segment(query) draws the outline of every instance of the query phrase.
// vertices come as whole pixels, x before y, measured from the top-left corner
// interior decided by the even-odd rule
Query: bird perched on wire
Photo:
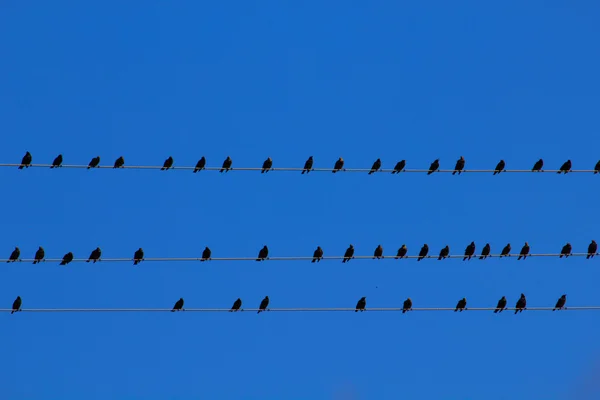
[[[398,250],[395,259],[400,259],[406,256],[407,252],[407,247],[404,243]]]
[[[393,172],[392,170],[392,174],[396,173],[397,174],[401,172],[405,169],[406,164],[406,160],[402,160],[398,162],[397,163],[395,166]]]
[[[39,263],[43,261],[45,256],[45,252],[43,248],[44,247],[39,246],[39,247],[35,254],[33,264],[35,264]]]
[[[307,175],[312,169],[313,165],[313,156],[310,156],[306,161],[304,165],[304,167],[301,173],[302,174],[304,174],[306,171]]]
[[[506,307],[507,303],[507,300],[505,296],[504,296],[498,301],[496,309],[495,308],[494,313],[498,313],[503,311]]]
[[[366,297],[362,297],[357,303],[356,307],[355,312],[357,312],[360,310],[361,312],[365,310],[366,306]]]
[[[115,169],[122,168],[124,167],[125,161],[123,156],[121,156],[115,160],[113,168]]]
[[[136,265],[140,263],[142,261],[144,261],[144,252],[142,248],[140,247],[139,249],[135,251],[133,259],[134,259],[134,265]]]
[[[465,251],[463,261],[467,260],[471,260],[472,256],[475,254],[476,248],[474,241],[473,241],[466,247]]]
[[[21,311],[22,301],[22,300],[19,295],[13,302],[11,314],[15,313],[16,312]]]
[[[447,258],[449,255],[450,250],[448,245],[446,245],[440,252],[438,258],[438,260],[441,260]]]
[[[408,298],[404,301],[403,306],[402,313],[404,313],[408,311],[412,311],[412,306],[413,304],[411,298]]]
[[[562,258],[564,255],[567,259],[570,254],[571,256],[572,251],[572,247],[570,243],[566,243],[563,247],[560,254],[559,258]]]
[[[184,299],[182,298],[180,298],[175,304],[172,310],[170,311],[173,312],[183,310],[184,303]]]
[[[73,261],[74,257],[73,253],[71,252],[67,252],[63,257],[59,265],[66,265]]]
[[[454,171],[453,170],[452,175],[454,175],[457,173],[460,175],[464,168],[465,164],[465,160],[463,156],[462,156],[457,160]]]
[[[98,156],[93,158],[92,158],[88,165],[87,169],[94,168],[98,167],[98,166],[100,163],[100,156]]]
[[[160,170],[167,170],[173,167],[174,159],[170,156],[164,161],[162,169]]]
[[[566,294],[563,294],[558,300],[556,304],[554,309],[552,311],[558,310],[562,310],[565,306],[566,302]]]
[[[516,304],[515,309],[515,314],[517,314],[519,312],[521,312],[526,309],[526,298],[524,294],[521,294],[520,298],[519,299]]]
[[[481,254],[479,258],[481,260],[486,259],[489,255],[491,251],[491,247],[489,243],[487,243],[482,250]]]
[[[268,296],[264,296],[266,297],[261,301],[258,312],[256,313],[260,313],[262,311],[268,311],[267,309],[269,302],[270,301]]]
[[[520,260],[521,258],[526,259],[526,258],[530,251],[530,247],[526,241],[524,245],[521,250],[521,251],[517,260]]]
[[[352,244],[351,243],[345,252],[344,257],[342,261],[342,263],[345,263],[349,261],[353,258],[354,258],[354,248]]]
[[[204,251],[203,249],[202,257],[200,261],[203,262],[209,260],[210,260],[211,256],[211,250],[209,247],[205,247]]]
[[[63,158],[62,154],[59,154],[53,161],[52,165],[50,166],[51,170],[53,168],[57,168],[62,166]]]
[[[429,248],[427,244],[424,244],[421,249],[418,256],[417,261],[419,261],[425,258],[428,254]]]
[[[430,175],[439,169],[440,165],[439,163],[439,159],[434,160],[430,165],[430,167],[427,173],[427,175]]]
[[[500,173],[504,171],[505,171],[505,167],[506,165],[504,160],[500,160],[495,168],[493,175],[499,174]]]
[[[592,258],[596,255],[598,247],[596,241],[594,240],[592,240],[588,247],[588,253],[586,257],[586,259]]]
[[[257,261],[262,261],[268,258],[268,248],[266,244],[259,252],[258,257],[256,260]]]
[[[510,256],[511,248],[511,246],[509,242],[503,249],[500,255],[500,258],[504,256]]]
[[[457,305],[454,311],[456,311],[455,312],[460,310],[460,312],[461,312],[466,309],[467,302],[466,298],[462,298],[462,299],[458,301]]]
[[[240,309],[242,304],[242,301],[239,297],[233,304],[232,309],[231,307],[230,312],[235,312],[239,310]]]
[[[532,172],[543,172],[542,168],[544,163],[543,159],[539,159],[534,165],[532,169]]]
[[[314,252],[312,261],[311,261],[312,263],[319,262],[323,257],[324,252],[320,246],[318,246],[316,250]]]
[[[598,174],[600,171],[600,159],[596,164],[594,168],[594,174]]]
[[[205,169],[206,161],[206,159],[203,155],[202,157],[197,163],[193,171],[193,173],[197,173],[197,172],[202,170]]]
[[[220,172],[221,174],[223,171],[227,172],[231,169],[232,163],[232,159],[228,156],[223,163]]]
[[[382,164],[381,160],[378,158],[373,164],[371,169],[368,174],[372,174],[380,169]]]
[[[572,166],[571,160],[566,160],[568,161],[564,162],[557,173],[559,174],[562,173],[566,174],[569,172],[571,172]]]
[[[101,251],[100,247],[98,247],[92,251],[89,256],[87,261],[85,261],[89,263],[91,260],[94,264],[95,263],[98,261],[100,261],[102,251],[101,253]]]
[[[12,252],[8,260],[7,259],[7,263],[13,262],[17,262],[15,261],[19,260],[20,254],[20,249],[17,247],[15,247],[15,248]]]
[[[379,246],[375,249],[373,259],[378,258],[376,259],[384,258],[383,255],[383,248],[381,245],[377,245]]]
[[[18,168],[19,169],[23,169],[24,167],[29,168],[32,162],[32,157],[31,153],[27,151],[25,155],[24,155],[22,159],[21,164]]]
[[[331,172],[335,173],[343,169],[344,163],[344,161],[342,157],[341,157],[335,162],[333,171]]]
[[[264,162],[262,168],[261,173],[264,173],[269,171],[272,167],[273,162],[270,156]]]

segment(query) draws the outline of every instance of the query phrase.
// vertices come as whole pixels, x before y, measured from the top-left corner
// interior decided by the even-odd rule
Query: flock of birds
[[[491,247],[489,243],[484,246],[479,256],[475,256],[476,250],[476,244],[472,241],[466,248],[464,252],[463,261],[467,261],[474,257],[483,260],[491,256]],[[101,261],[102,251],[99,246],[90,253],[86,262],[94,262]],[[40,245],[33,258],[33,264],[41,263],[45,261],[45,249]],[[355,251],[354,247],[351,243],[342,257],[342,263],[346,263],[355,257]],[[594,239],[588,246],[586,259],[592,258],[597,254],[598,246]],[[314,251],[311,263],[320,262],[323,258],[325,253],[319,245]],[[134,252],[133,259],[133,264],[136,265],[144,260],[144,250],[141,247]],[[15,247],[6,263],[21,261],[21,252],[19,248]],[[256,261],[263,261],[268,259],[269,251],[268,246],[264,245],[259,251]],[[517,260],[526,259],[530,252],[530,246],[526,241],[518,255]],[[429,258],[429,246],[424,243],[417,257],[417,262],[425,258]],[[569,257],[572,253],[572,246],[569,242],[562,247],[559,257]],[[398,250],[394,258],[399,259],[407,257],[408,249],[404,243]],[[442,260],[450,256],[450,247],[447,245],[439,251],[437,259]],[[199,261],[209,261],[212,257],[212,250],[206,246]],[[68,252],[62,258],[60,265],[66,265],[74,260],[74,253]],[[373,259],[379,259],[384,258],[382,245],[378,245],[373,254]],[[510,257],[512,248],[509,242],[502,250],[499,257]]]
[[[462,155],[456,162],[452,175],[460,174],[464,171],[466,160]],[[31,167],[33,158],[30,152],[26,152],[22,159],[19,169]],[[263,163],[260,173],[265,173],[269,171],[273,168],[273,160],[269,156]],[[406,160],[402,160],[397,162],[391,174],[399,173],[405,171],[406,164]],[[557,172],[565,174],[572,171],[572,164],[571,160],[565,161]],[[306,161],[302,170],[302,174],[307,173],[313,170],[313,156],[310,156]],[[232,169],[232,159],[228,156],[223,162],[220,172],[227,172]],[[436,159],[431,163],[427,173],[429,175],[440,170],[440,160]],[[203,156],[197,163],[193,170],[196,173],[206,168],[206,158]],[[341,156],[335,163],[332,172],[344,171],[344,160]],[[373,164],[368,174],[372,174],[382,169],[382,161],[378,158]],[[494,170],[493,175],[506,171],[506,164],[504,160],[500,160]],[[63,157],[60,153],[53,161],[49,168],[58,168],[62,166],[63,162]],[[543,172],[544,160],[540,158],[533,166],[531,172]],[[167,170],[173,168],[174,160],[170,155],[164,162],[161,170]],[[88,165],[88,169],[100,167],[100,156],[92,158]],[[120,156],[114,163],[113,168],[117,169],[126,167],[124,157]],[[600,161],[598,161],[594,168],[594,174],[600,173]]]

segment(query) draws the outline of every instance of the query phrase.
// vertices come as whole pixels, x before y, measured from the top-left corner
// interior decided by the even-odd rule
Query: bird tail
[[[316,259],[314,259],[310,262],[315,263]]]
[[[175,309],[172,309],[171,312],[175,312]]]
[[[456,312],[458,311],[458,308],[457,308],[453,311]]]
[[[23,169],[23,165],[22,165],[17,168],[19,169]]]
[[[465,256],[463,259],[463,261],[466,261],[468,257]]]
[[[196,169],[194,169],[193,173],[197,173],[199,171]]]
[[[301,174],[304,174],[306,170],[302,170]]]
[[[334,170],[333,169],[332,173],[336,173],[338,171]]]
[[[262,311],[259,309],[257,313],[258,314]]]
[[[405,313],[407,311],[404,309],[403,308],[402,313]]]
[[[442,260],[442,256],[440,256],[439,255],[438,260]]]
[[[373,173],[373,171],[369,171],[368,175],[369,173],[369,175]]]
[[[433,172],[434,171],[428,171],[427,175],[431,175]]]
[[[261,259],[259,258],[257,258],[256,261],[261,261]]]
[[[164,166],[163,168],[162,166],[161,170],[165,170]]]
[[[562,258],[563,256],[563,254],[560,254],[559,258]]]
[[[452,174],[453,175],[455,175],[457,171],[453,171]]]
[[[138,260],[134,260],[134,265],[136,265],[140,262]]]
[[[479,258],[480,260],[484,259],[484,256],[480,256]]]
[[[556,173],[560,174],[564,171],[560,170]]]
[[[497,309],[493,311],[495,312],[493,313],[498,313],[499,310]]]
[[[591,258],[590,257],[589,253],[586,258],[587,259]]]
[[[90,261],[90,259],[86,260],[87,263],[91,262]]]
[[[519,256],[517,260],[521,260],[522,256]]]
[[[60,261],[62,262],[58,265],[66,265],[66,262],[64,261]]]
[[[12,310],[11,313],[12,314],[16,311],[14,310]]]
[[[265,172],[264,168],[262,171],[261,169],[261,173],[264,173]]]
[[[516,309],[515,312],[516,315],[519,311],[519,309]]]
[[[555,308],[551,311],[555,311],[557,309]]]
[[[199,261],[204,262],[206,260],[203,258]]]
[[[494,171],[493,175],[496,175],[498,172],[499,171]]]

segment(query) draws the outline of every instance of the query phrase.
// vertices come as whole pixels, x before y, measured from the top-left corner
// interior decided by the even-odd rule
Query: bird
[[[335,173],[341,170],[343,170],[342,169],[344,165],[344,161],[342,157],[340,157],[335,163],[334,168],[332,172]]]
[[[372,174],[380,169],[382,164],[381,160],[378,158],[373,164],[371,169],[368,174]]]
[[[16,312],[21,311],[22,300],[20,296],[17,296],[13,303],[12,308],[11,314],[15,313]]]
[[[172,310],[171,311],[173,312],[181,310],[183,310],[184,300],[183,298],[180,298],[175,304]]]
[[[557,173],[559,174],[562,173],[566,174],[571,171],[572,167],[572,163],[570,159],[565,162],[564,162]]]
[[[33,264],[39,263],[43,260],[45,256],[45,252],[43,248],[44,247],[39,246],[39,247],[35,254]]]
[[[123,156],[121,156],[115,160],[113,168],[115,169],[119,168],[123,168],[125,161]]]
[[[86,262],[94,261],[92,262],[95,263],[100,260],[101,255],[101,251],[100,247],[98,247],[92,251],[87,261]]]
[[[63,163],[63,158],[62,154],[59,154],[53,161],[52,165],[50,166],[51,170],[52,168],[56,168],[61,167],[62,161]]]
[[[448,245],[446,245],[440,252],[438,258],[438,260],[441,260],[447,258],[449,255],[450,250]]]
[[[362,297],[357,303],[356,307],[355,312],[357,312],[360,310],[361,312],[365,310],[366,306],[366,297]]]
[[[454,310],[455,312],[460,310],[460,312],[461,312],[466,309],[467,302],[466,298],[462,298],[462,299],[458,301],[457,305],[455,310]]]
[[[426,244],[424,244],[421,249],[419,253],[419,257],[418,257],[417,261],[419,261],[423,259],[427,256],[429,249],[428,245]]]
[[[193,173],[197,173],[197,172],[202,170],[205,169],[206,161],[205,157],[203,155],[202,157],[197,163],[193,171]]]
[[[460,175],[464,168],[465,164],[465,160],[463,156],[461,156],[459,160],[457,160],[454,171],[453,170],[452,175],[454,175],[457,173]]]
[[[413,310],[412,309],[412,300],[409,298],[408,298],[404,301],[403,306],[402,313]]]
[[[495,308],[494,313],[502,312],[506,307],[507,303],[507,300],[505,296],[504,296],[498,301],[496,309]]]
[[[404,160],[400,160],[402,161],[397,162],[392,173],[392,174],[397,173],[395,174],[402,172],[404,169],[406,165],[406,161]]]
[[[434,172],[439,169],[440,164],[439,163],[439,159],[436,159],[435,161],[430,164],[430,167],[428,173],[427,171],[427,175],[429,175],[433,173]]]
[[[352,244],[351,243],[345,252],[344,257],[342,261],[342,263],[345,263],[349,261],[353,258],[354,258],[354,248]]]
[[[563,294],[558,300],[556,304],[554,309],[552,311],[558,310],[562,310],[564,307],[566,303],[566,294]]]
[[[404,243],[398,250],[395,259],[400,259],[406,256],[407,252],[407,247]]]
[[[473,241],[466,247],[463,260],[464,261],[468,259],[469,261],[474,254],[476,249],[476,247],[474,241]]]
[[[383,255],[383,248],[381,245],[377,245],[379,246],[375,249],[373,259],[378,258],[376,259],[384,258]]]
[[[321,247],[319,245],[315,251],[314,250],[313,258],[311,262],[313,263],[318,262],[322,259],[323,255],[323,251]]]
[[[567,259],[570,254],[571,256],[572,251],[572,247],[570,243],[566,243],[563,247],[560,254],[559,258],[563,258],[563,254]]]
[[[597,251],[598,246],[595,240],[592,240],[588,247],[588,253],[586,259],[593,258],[595,255]],[[18,251],[18,248],[17,249]]]
[[[73,253],[72,252],[68,252],[63,256],[62,260],[59,265],[66,265],[73,261],[74,257]]]
[[[530,247],[526,241],[524,245],[521,250],[521,251],[517,260],[520,260],[521,258],[526,259],[527,255],[529,254],[530,248]]]
[[[481,255],[479,258],[480,260],[485,259],[489,256],[491,249],[491,247],[489,243],[487,243],[482,250]]]
[[[135,251],[133,259],[134,259],[134,265],[136,265],[140,262],[144,260],[144,252],[142,248],[140,247],[139,249]]]
[[[18,168],[19,169],[23,169],[24,167],[28,167],[27,168],[31,165],[32,161],[32,157],[31,153],[27,151],[25,155],[23,156],[21,164]]]
[[[94,168],[98,167],[98,166],[100,162],[100,156],[98,156],[93,158],[92,158],[88,165],[87,169]]]
[[[268,296],[264,296],[266,297],[261,301],[258,312],[256,313],[260,313],[262,311],[268,310],[267,309],[269,302],[269,298]]]
[[[170,156],[164,161],[162,169],[160,170],[167,170],[173,166],[174,159]]]
[[[242,303],[242,301],[239,297],[233,304],[232,308],[231,308],[230,312],[234,312],[238,311],[241,307]]]
[[[600,172],[600,159],[596,164],[594,168],[594,174],[596,174]]]
[[[204,251],[203,249],[202,257],[200,261],[203,262],[211,259],[211,253],[212,253],[209,247],[205,247]]]
[[[515,309],[515,314],[519,313],[517,312],[522,312],[525,308],[526,310],[526,298],[524,294],[522,293],[519,299],[516,304]]]
[[[268,248],[266,244],[259,252],[258,257],[256,260],[257,261],[262,261],[266,259],[268,255]]]
[[[228,172],[231,168],[232,163],[232,159],[228,156],[223,163],[222,167],[220,171],[222,173],[223,171]]]
[[[17,247],[15,247],[15,248],[12,252],[8,260],[7,259],[7,263],[14,262],[18,260],[19,260],[20,254],[20,249]]]
[[[268,157],[264,162],[262,168],[261,173],[264,173],[269,171],[272,167],[273,162],[272,161],[271,157]]]
[[[313,165],[313,156],[310,156],[306,161],[304,165],[304,167],[301,173],[302,174],[304,174],[306,171],[307,175],[312,169]]]
[[[500,255],[500,258],[504,256],[510,256],[511,246],[509,242],[503,249]]]
[[[504,160],[500,160],[495,168],[493,175],[495,175],[500,173],[504,171],[506,165]]]
[[[532,169],[532,172],[536,171],[541,172],[539,171],[543,172],[542,168],[543,166],[543,159],[539,159],[534,165]]]

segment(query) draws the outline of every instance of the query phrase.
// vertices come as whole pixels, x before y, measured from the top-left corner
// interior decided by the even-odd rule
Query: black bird
[[[511,246],[509,242],[503,249],[501,253],[500,258],[504,256],[510,256],[511,248]]]
[[[506,307],[507,303],[507,300],[505,296],[504,296],[498,301],[496,309],[495,308],[494,313],[502,312]]]
[[[344,255],[344,257],[342,261],[342,263],[345,263],[353,258],[354,258],[354,248],[352,244],[350,244]]]
[[[266,259],[268,255],[268,248],[266,244],[259,252],[258,257],[256,260],[257,261],[262,261]]]
[[[38,250],[36,251],[33,263],[34,264],[40,263],[44,259],[45,255],[45,251],[44,251],[43,247],[39,246]]]
[[[87,169],[94,168],[95,168],[99,165],[100,161],[100,156],[99,156],[92,158],[89,164],[88,165]]]
[[[378,258],[376,259],[384,258],[383,255],[383,249],[381,245],[377,245],[379,246],[375,249],[373,259]]]
[[[467,247],[466,247],[464,256],[463,261],[468,260],[466,259],[470,260],[473,255],[475,254],[476,246],[473,240]]]
[[[495,175],[500,173],[504,171],[506,165],[504,160],[500,160],[497,165],[494,171],[493,175]]]
[[[530,247],[526,241],[524,245],[521,250],[521,251],[517,260],[520,260],[523,256],[523,259],[527,259],[526,258],[529,253],[530,249]]]
[[[428,175],[432,174],[434,172],[439,169],[440,164],[439,163],[439,159],[436,159],[435,161],[431,163],[429,170],[427,174]]]
[[[344,161],[342,157],[340,157],[336,162],[334,166],[334,168],[332,172],[335,173],[338,171],[342,170],[342,169],[344,165]]]
[[[228,156],[223,163],[222,167],[220,171],[222,173],[223,171],[227,172],[231,169],[232,163],[232,159]]]
[[[598,246],[595,240],[592,240],[588,247],[588,253],[586,259],[592,258],[596,255]],[[18,251],[18,248],[17,249]]]
[[[306,161],[304,165],[304,168],[301,174],[308,173],[312,170],[313,164],[313,156],[310,156]]]
[[[206,261],[211,259],[211,253],[212,253],[209,247],[205,247],[205,248],[203,251],[201,260],[200,260],[201,262]]]
[[[272,164],[273,164],[272,160],[269,156],[264,162],[262,168],[261,173],[263,173],[267,172],[272,168]]]
[[[402,160],[398,162],[397,163],[395,166],[393,172],[392,170],[392,174],[397,173],[399,173],[403,171],[406,165],[406,161],[404,160]]]
[[[594,174],[596,174],[600,172],[600,159],[596,164],[594,168]]]
[[[238,311],[241,307],[242,303],[242,301],[239,297],[233,304],[232,308],[231,308],[230,312],[234,312]]]
[[[269,302],[269,298],[268,296],[264,296],[266,297],[261,301],[258,312],[256,313],[260,313],[262,311],[268,310],[267,309]]]
[[[362,297],[357,303],[356,307],[355,312],[357,312],[360,310],[361,312],[365,310],[366,306],[366,297]]]
[[[59,265],[66,265],[70,263],[74,258],[74,256],[72,252],[68,252],[63,256],[62,260]]]
[[[315,261],[319,262],[322,258],[324,253],[321,247],[319,245],[315,251],[314,251],[312,263],[317,262]]]
[[[368,174],[372,174],[380,169],[382,164],[381,160],[378,158],[373,164],[371,169]]]
[[[419,261],[423,259],[427,256],[429,249],[428,245],[426,244],[424,244],[421,249],[419,253],[419,257],[418,257],[417,261]]]
[[[489,256],[491,249],[491,247],[489,243],[487,243],[482,250],[481,255],[479,258],[480,260],[485,259]]]
[[[558,310],[562,310],[564,307],[566,303],[566,294],[563,294],[558,300],[556,304],[554,309],[552,311]]]
[[[87,261],[86,262],[94,261],[92,262],[95,263],[100,260],[101,255],[101,251],[100,247],[98,247],[92,251]]]
[[[459,176],[460,175],[464,168],[465,164],[465,160],[463,156],[461,156],[459,160],[458,159],[455,166],[455,170],[452,173],[452,175],[454,175],[458,172]]]
[[[563,255],[568,258],[569,254],[570,256],[572,252],[572,247],[570,243],[566,243],[563,247],[560,254],[559,258],[562,258],[563,256]]]
[[[525,308],[526,310],[526,298],[524,294],[521,294],[520,298],[517,302],[515,308],[516,308],[515,313],[516,315],[518,312],[522,312]]]
[[[403,313],[413,310],[412,309],[412,300],[409,298],[408,298],[404,301],[403,306],[402,314]]]
[[[167,170],[173,166],[174,160],[170,155],[169,158],[168,158],[164,161],[163,166],[161,169],[162,170]]]
[[[400,259],[406,256],[407,252],[407,247],[404,243],[398,250],[395,259]]]
[[[172,310],[171,311],[173,312],[181,310],[183,310],[184,300],[183,298],[180,298],[175,304]]]
[[[20,256],[20,249],[17,247],[15,247],[15,248],[12,252],[8,260],[7,259],[7,263],[12,262],[14,262],[18,260]]]
[[[438,260],[441,260],[447,258],[449,255],[450,250],[448,245],[446,245],[440,252],[438,258]]]
[[[53,161],[53,162],[50,168],[56,168],[60,167],[63,161],[63,157],[62,154],[59,154]]]
[[[534,165],[532,169],[532,172],[536,171],[540,172],[539,171],[543,172],[542,168],[544,163],[543,160],[544,159],[539,159]]]
[[[140,247],[134,254],[134,265],[136,265],[142,261],[144,260],[144,252],[142,248]]]
[[[32,157],[31,153],[27,151],[23,158],[22,159],[21,165],[17,168],[19,169],[23,169],[24,167],[28,167],[27,168],[31,165],[32,161]]]
[[[571,171],[572,167],[572,165],[571,160],[566,160],[568,161],[564,162],[557,173],[559,174],[562,173],[566,174]]]
[[[455,312],[460,310],[460,312],[461,312],[466,309],[467,302],[466,298],[462,298],[462,299],[458,301],[457,305],[455,310],[454,310]]]
[[[125,161],[123,156],[121,156],[115,160],[113,168],[117,169],[118,168],[123,168]]]
[[[12,314],[15,312],[21,311],[22,300],[19,295],[13,302],[11,314]]]
[[[197,172],[202,170],[205,169],[206,161],[205,157],[203,156],[197,163],[194,170],[193,169],[193,173],[197,173]]]

